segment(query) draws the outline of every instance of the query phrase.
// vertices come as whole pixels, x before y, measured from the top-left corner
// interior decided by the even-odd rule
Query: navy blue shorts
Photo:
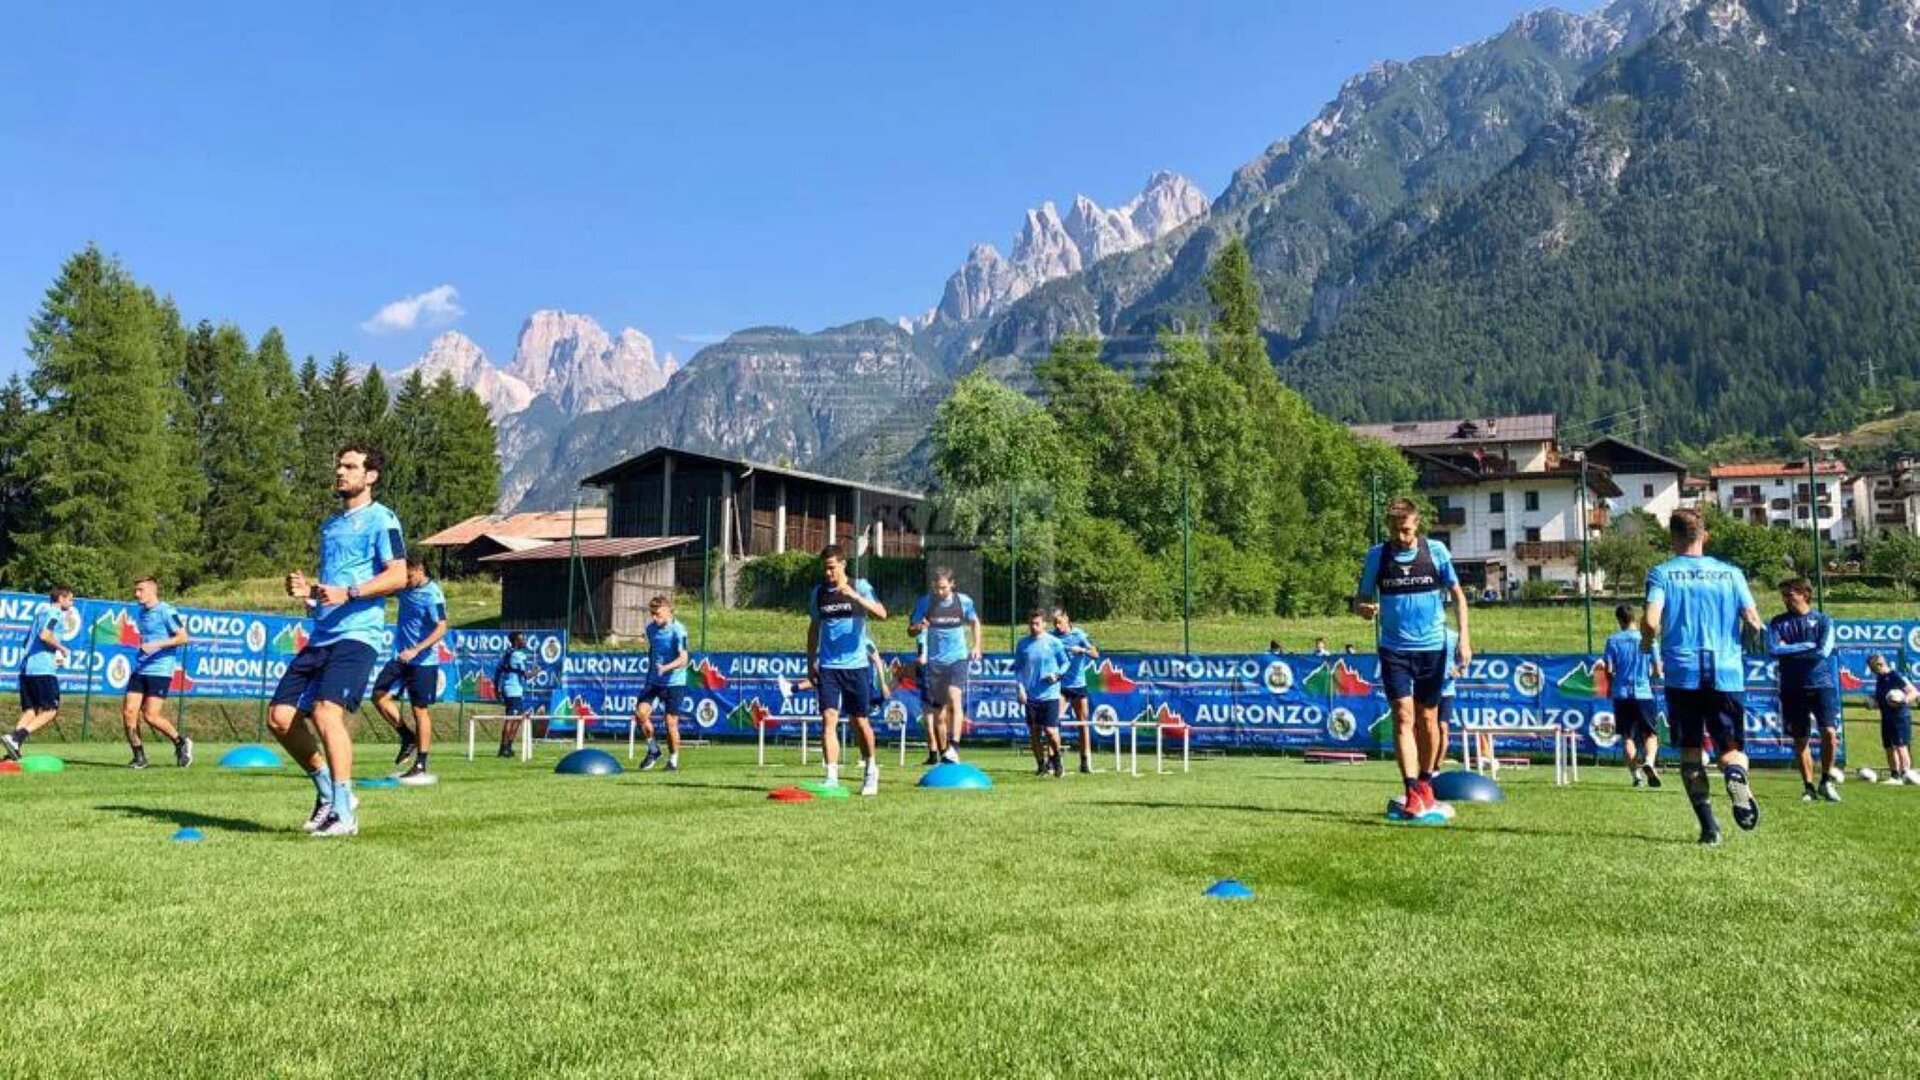
[[[1382,648],[1378,651],[1381,678],[1384,684],[1387,700],[1392,701],[1410,697],[1421,706],[1438,706],[1445,680],[1446,650],[1410,651]]]
[[[1069,704],[1076,702],[1081,702],[1089,700],[1089,694],[1086,687],[1061,687],[1062,700]]]
[[[817,692],[821,712],[836,710],[843,718],[860,719],[867,718],[873,693],[871,668],[863,666],[858,668],[820,668]]]
[[[502,702],[504,713],[509,716],[519,716],[523,711],[524,697],[517,696],[503,697]]]
[[[395,694],[403,691],[412,706],[422,708],[430,706],[437,700],[439,689],[439,665],[408,664],[394,658],[383,666],[373,685],[376,694]]]
[[[648,683],[636,698],[635,709],[636,716],[641,706],[651,704],[659,711],[677,717],[682,715],[686,689],[684,685],[679,686],[663,683]]]
[[[916,662],[914,669],[914,679],[923,708],[933,706],[935,702],[929,682],[929,672],[924,662]]]
[[[1643,699],[1615,699],[1611,702],[1614,714],[1616,734],[1623,740],[1637,741],[1657,734],[1655,702]]]
[[[60,703],[60,689],[57,675],[21,675],[19,681],[19,693],[23,711],[35,712],[57,710]]]
[[[1815,729],[1823,733],[1838,730],[1841,718],[1841,698],[1837,687],[1807,688],[1792,691],[1782,690],[1779,695],[1781,720],[1783,728],[1790,738],[1797,740],[1809,738]]]
[[[1670,733],[1674,744],[1682,749],[1702,749],[1707,736],[1711,738],[1716,750],[1721,753],[1744,750],[1744,702],[1742,693],[1708,689],[1690,689],[1669,687],[1666,692]]]
[[[1451,695],[1443,695],[1438,706],[1437,716],[1443,739],[1451,725],[1455,698]]]
[[[135,674],[130,676],[126,693],[164,700],[170,693],[172,682],[172,675]]]
[[[350,712],[359,707],[378,653],[371,645],[351,640],[342,640],[326,645],[308,645],[296,655],[282,676],[271,699],[272,706],[294,706],[304,712],[320,702],[331,702]]]
[[[929,662],[926,667],[928,689],[935,702],[943,703],[947,700],[949,689],[958,689],[964,692],[968,689],[970,676],[970,661],[966,659],[948,662]]]
[[[1061,703],[1060,699],[1038,700],[1028,699],[1025,708],[1025,717],[1029,727],[1056,728],[1060,727]]]
[[[1883,712],[1880,723],[1882,744],[1887,749],[1910,746],[1911,742],[1911,714],[1909,710],[1902,709],[1895,715],[1890,716]]]

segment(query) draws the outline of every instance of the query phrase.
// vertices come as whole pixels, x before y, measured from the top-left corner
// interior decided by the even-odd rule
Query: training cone
[[[832,799],[843,799],[849,797],[849,790],[841,784],[828,784],[822,781],[807,781],[798,786],[817,797]]]
[[[607,752],[592,748],[581,748],[568,753],[558,763],[555,768],[556,774],[592,776],[607,776],[620,774],[624,771],[617,759]]]
[[[398,779],[391,777],[376,777],[355,781],[355,787],[362,789],[384,789],[400,787]]]
[[[1454,770],[1437,774],[1431,782],[1435,797],[1446,802],[1500,803],[1504,801],[1504,794],[1498,783],[1488,777],[1466,770]]]
[[[10,760],[0,761],[0,774],[17,774],[23,772],[19,762]]]
[[[919,787],[934,789],[954,789],[973,790],[992,789],[992,780],[981,770],[973,765],[961,762],[948,762],[936,766],[926,771],[917,783]]]
[[[61,758],[51,755],[37,754],[24,757],[19,764],[23,772],[34,773],[57,773],[64,771],[65,763]]]
[[[1219,880],[1205,890],[1204,895],[1214,899],[1250,899],[1255,895],[1252,889],[1236,879]]]
[[[768,799],[772,801],[790,803],[808,802],[814,799],[813,793],[800,787],[787,786],[775,789],[768,794]]]
[[[283,759],[277,751],[262,744],[247,744],[232,748],[222,755],[218,762],[218,767],[224,769],[249,770],[277,770],[283,767]]]
[[[171,839],[178,842],[196,842],[205,840],[204,835],[200,829],[192,827],[182,827],[173,834]]]

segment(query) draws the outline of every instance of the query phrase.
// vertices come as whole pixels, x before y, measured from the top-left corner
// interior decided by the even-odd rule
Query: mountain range
[[[1310,123],[1253,156],[1211,203],[1179,175],[1156,173],[1139,196],[1111,209],[1077,198],[1063,217],[1051,202],[1027,212],[1007,256],[988,244],[974,248],[925,315],[811,331],[755,327],[698,352],[678,374],[602,391],[638,354],[578,333],[585,347],[531,349],[549,360],[490,372],[464,344],[435,361],[488,384],[501,419],[505,501],[528,507],[565,505],[577,476],[661,442],[908,485],[925,484],[930,414],[955,378],[980,368],[1018,387],[1062,334],[1099,334],[1114,365],[1149,363],[1159,334],[1208,322],[1203,273],[1230,238],[1245,241],[1263,292],[1262,320],[1284,379],[1346,421],[1550,408],[1579,423],[1627,411],[1648,421],[1633,433],[1657,443],[1842,420],[1864,402],[1858,376],[1912,379],[1918,284],[1902,252],[1913,250],[1914,73],[1917,0],[1616,0],[1585,16],[1550,9],[1522,16],[1497,35],[1434,57],[1378,64],[1348,80]]]

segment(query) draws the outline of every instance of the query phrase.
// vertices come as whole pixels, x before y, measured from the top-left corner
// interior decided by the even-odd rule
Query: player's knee
[[[277,736],[284,736],[291,732],[297,714],[295,710],[289,707],[276,707],[269,711],[267,723],[270,730]]]

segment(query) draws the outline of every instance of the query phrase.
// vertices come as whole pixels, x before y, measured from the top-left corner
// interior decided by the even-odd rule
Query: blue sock
[[[309,774],[309,779],[314,783],[319,798],[323,801],[330,801],[333,797],[333,783],[330,770],[324,765]]]
[[[352,807],[351,784],[351,779],[342,779],[334,781],[332,788],[332,800],[335,814],[343,820],[352,820],[355,815]]]

